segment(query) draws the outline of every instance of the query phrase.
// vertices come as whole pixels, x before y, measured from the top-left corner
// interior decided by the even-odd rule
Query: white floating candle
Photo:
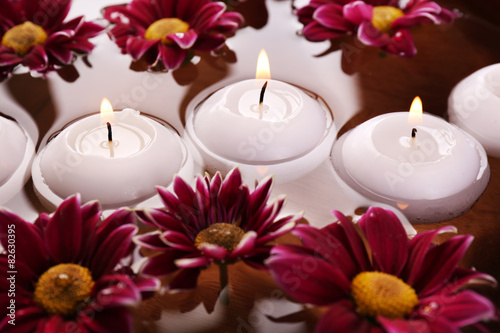
[[[42,198],[56,205],[63,199],[77,192],[81,194],[83,202],[98,199],[104,208],[116,208],[122,206],[133,206],[155,195],[156,191],[155,186],[169,186],[175,173],[179,173],[187,178],[193,171],[187,150],[176,132],[152,119],[142,115],[137,111],[129,109],[118,112],[111,112],[112,116],[100,115],[93,115],[79,120],[70,125],[59,134],[38,154],[34,164],[33,174],[35,187]]]
[[[328,157],[329,150],[336,134],[331,113],[321,100],[290,84],[270,79],[267,56],[261,52],[259,59],[256,79],[245,80],[229,85],[202,99],[193,101],[188,111],[186,130],[188,138],[201,153],[206,168],[212,171],[219,170],[225,172],[238,165],[244,175],[249,179],[261,178],[268,174],[274,174],[277,182],[288,181],[299,177],[312,170]]]
[[[481,69],[467,77],[456,85],[449,96],[448,107],[448,112],[449,120],[476,138],[484,147],[488,155],[500,158],[500,64],[494,64]]]
[[[343,135],[334,146],[332,154],[332,163],[339,176],[349,186],[369,199],[399,207],[411,222],[421,223],[445,221],[460,215],[469,210],[483,192],[489,180],[490,172],[485,152],[481,145],[471,136],[440,118],[429,114],[420,114],[416,120],[409,119],[408,112],[396,112],[381,115],[371,119]]]
[[[27,145],[28,139],[23,129],[15,122],[0,115],[0,186],[3,186],[12,176],[22,162],[24,157],[24,153]]]

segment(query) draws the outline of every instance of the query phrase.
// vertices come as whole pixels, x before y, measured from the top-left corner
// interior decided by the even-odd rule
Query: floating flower
[[[175,69],[192,56],[194,51],[208,52],[221,48],[225,43],[227,34],[233,33],[242,25],[243,17],[237,12],[225,12],[227,6],[221,2],[214,2],[210,0],[162,0],[158,1],[148,0],[134,0],[126,5],[108,6],[104,11],[103,17],[116,25],[109,32],[110,36],[120,48],[123,54],[129,53],[134,60],[144,59],[149,67]]]
[[[365,0],[361,1],[337,0],[311,0],[309,4],[297,10],[298,19],[304,26],[302,33],[309,41],[322,41],[339,37],[346,34],[356,33],[359,40],[363,43],[370,46],[379,47],[390,53],[405,57],[412,57],[417,53],[410,30],[411,26],[427,23],[439,24],[444,23],[451,23],[458,15],[433,2],[426,0]]]
[[[431,243],[436,235],[455,230],[450,225],[437,230],[421,233],[409,241],[400,222],[392,212],[379,208],[370,208],[359,221],[359,228],[339,212],[335,212],[339,221],[319,230],[313,227],[300,225],[292,232],[301,238],[304,246],[278,245],[274,247],[267,262],[272,275],[283,290],[300,302],[329,307],[316,326],[316,332],[434,332],[458,332],[459,328],[497,317],[494,305],[484,297],[462,288],[473,279],[481,278],[495,281],[491,276],[467,269],[457,267],[472,240],[472,236],[466,235],[455,236],[439,245]]]
[[[1,1],[0,6],[0,35],[1,39],[0,50],[0,79],[7,77],[17,66],[21,65],[40,73],[45,73],[71,63],[74,59],[75,55],[89,53],[95,46],[87,40],[97,35],[105,28],[97,24],[89,22],[85,22],[82,16],[73,19],[67,22],[63,22],[70,8],[71,0],[48,0],[44,1],[32,0],[16,1]]]
[[[227,286],[227,265],[241,260],[254,267],[264,269],[263,261],[269,256],[270,247],[269,242],[293,229],[300,216],[287,216],[277,219],[285,201],[284,197],[280,197],[272,204],[267,204],[272,184],[272,178],[268,178],[251,191],[243,182],[238,168],[231,171],[223,181],[219,172],[213,178],[197,176],[196,189],[192,189],[185,181],[177,176],[174,181],[174,194],[160,187],[158,191],[166,209],[148,209],[136,212],[146,224],[156,227],[157,231],[135,237],[135,241],[144,248],[159,251],[158,255],[150,257],[142,269],[142,274],[160,277],[177,273],[168,286],[170,290],[194,289],[201,269],[208,267],[213,261],[220,267],[221,291]]]
[[[134,247],[132,240],[137,231],[133,212],[124,209],[116,211],[100,223],[100,207],[96,201],[81,206],[79,196],[74,196],[64,200],[52,216],[42,213],[33,224],[6,210],[0,210],[0,242],[4,250],[0,255],[0,267],[2,278],[0,285],[1,296],[0,301],[1,307],[0,332],[132,332],[132,319],[127,307],[138,304],[144,297],[151,296],[160,284],[154,279],[137,277],[126,263]]]

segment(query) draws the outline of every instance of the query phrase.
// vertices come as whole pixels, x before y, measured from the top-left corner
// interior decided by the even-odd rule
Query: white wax
[[[319,98],[314,98],[299,88],[281,81],[269,80],[264,94],[263,103],[259,106],[261,91],[266,79],[249,79],[232,84],[220,89],[192,107],[192,112],[188,114],[186,132],[189,138],[202,153],[207,169],[229,170],[238,165],[244,175],[259,178],[273,172],[280,181],[286,181],[299,177],[312,170],[328,157],[328,149],[322,149],[333,143],[336,132],[331,113],[324,104],[320,103]]]
[[[347,184],[368,198],[400,207],[411,222],[435,222],[447,220],[462,214],[472,206],[484,190],[488,182],[490,173],[486,155],[481,145],[472,137],[455,126],[448,123],[441,118],[424,113],[420,124],[408,124],[408,112],[395,112],[381,115],[371,119],[345,134],[338,140],[333,149],[332,160],[335,169]],[[412,128],[417,129],[415,139],[411,138]]]
[[[112,122],[113,144],[112,150],[108,143],[107,126],[101,122],[101,115],[93,115],[77,121],[66,128],[47,145],[37,156],[39,167],[43,181],[54,194],[61,198],[65,198],[77,192],[81,194],[82,201],[99,200],[103,208],[116,208],[122,206],[134,205],[156,194],[155,186],[168,186],[186,161],[186,152],[180,138],[175,131],[131,109],[125,109],[120,112],[114,112],[115,118]]]
[[[9,180],[19,167],[22,162],[25,155],[28,139],[24,131],[16,122],[0,116],[0,186],[4,185]]]
[[[500,64],[494,64],[481,69],[467,77],[456,85],[449,96],[448,105],[448,110],[449,120],[476,138],[484,147],[488,155],[496,157],[500,157]]]

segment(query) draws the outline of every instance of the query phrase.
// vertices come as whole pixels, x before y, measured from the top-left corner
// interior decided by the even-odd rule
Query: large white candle
[[[278,80],[271,80],[268,73],[261,75],[257,74],[257,78],[237,82],[218,90],[192,107],[192,112],[188,114],[186,132],[190,140],[202,153],[206,169],[226,171],[237,165],[248,178],[259,178],[270,173],[274,174],[278,182],[297,178],[312,170],[328,157],[329,148],[333,142],[336,132],[332,116],[328,108],[317,98],[295,86]],[[260,67],[263,57],[268,65],[267,58],[262,52],[258,62]]]
[[[168,186],[177,172],[187,176],[193,172],[188,160],[188,152],[177,133],[172,129],[131,109],[125,109],[119,112],[114,112],[114,119],[108,118],[104,124],[101,115],[93,115],[79,120],[70,125],[51,141],[47,145],[38,155],[33,170],[35,186],[42,198],[55,205],[62,199],[77,192],[81,194],[83,201],[98,199],[104,208],[114,208],[122,206],[133,206],[155,195],[156,191],[155,186]],[[111,128],[112,140],[108,140]]]
[[[486,187],[490,173],[486,155],[481,145],[471,136],[441,118],[428,114],[422,114],[415,120],[409,120],[409,112],[396,112],[381,115],[371,119],[343,135],[334,146],[332,154],[332,162],[338,174],[349,186],[370,199],[390,204],[399,207],[411,221],[416,223],[445,221],[463,214],[475,203]]]
[[[475,72],[457,84],[452,91],[449,97],[448,106],[448,112],[449,120],[476,138],[484,147],[488,155],[496,157],[500,157],[500,64],[494,64],[481,69]]]
[[[0,186],[4,185],[9,180],[20,165],[22,163],[28,141],[28,139],[23,129],[15,122],[0,115]]]

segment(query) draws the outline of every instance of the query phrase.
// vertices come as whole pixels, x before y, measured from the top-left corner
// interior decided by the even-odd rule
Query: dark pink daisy
[[[213,178],[197,176],[195,190],[179,177],[174,180],[174,194],[160,187],[158,191],[166,208],[138,211],[139,216],[147,224],[155,227],[159,230],[135,238],[136,242],[144,248],[159,251],[158,255],[150,257],[142,269],[142,274],[160,277],[177,273],[169,284],[169,289],[191,289],[195,287],[201,270],[209,266],[212,262],[218,264],[221,272],[221,291],[227,284],[227,265],[241,260],[255,268],[266,269],[262,262],[268,257],[271,246],[267,243],[293,229],[300,216],[290,216],[278,217],[285,201],[284,197],[280,197],[271,204],[267,204],[272,184],[272,178],[268,178],[251,191],[243,182],[238,168],[231,170],[224,181],[218,172]]]
[[[0,242],[4,250],[0,255],[0,306],[1,310],[0,332],[132,332],[132,318],[127,307],[137,305],[145,297],[151,296],[160,285],[156,279],[137,277],[130,268],[131,253],[134,248],[132,238],[138,231],[133,212],[123,209],[117,211],[101,222],[100,206],[96,201],[81,206],[79,196],[74,196],[64,200],[52,216],[42,213],[34,223],[26,222],[18,216],[6,210],[0,210]]]
[[[130,54],[134,60],[144,59],[149,67],[157,69],[176,69],[186,60],[190,59],[195,51],[209,52],[221,48],[225,43],[228,34],[234,33],[242,24],[243,18],[238,12],[227,12],[225,3],[208,0],[158,0],[134,0],[126,5],[110,6],[104,10],[104,18],[115,24],[108,34],[120,48],[123,54]]]
[[[0,80],[6,77],[18,66],[24,66],[30,70],[42,73],[57,69],[72,62],[77,54],[89,53],[95,46],[87,40],[94,37],[104,30],[102,26],[89,22],[85,22],[82,16],[63,22],[70,8],[71,0],[48,0],[44,1],[34,0],[9,0],[0,2]]]
[[[381,48],[389,53],[395,54],[404,57],[412,57],[417,53],[410,30],[411,26],[428,23],[438,24],[445,23],[451,23],[458,15],[429,0],[365,0],[311,0],[309,4],[297,10],[298,19],[304,26],[302,33],[309,41],[322,41],[336,38],[348,34],[354,33],[361,42],[367,45]]]
[[[439,245],[431,243],[437,234],[455,230],[450,225],[437,230],[421,233],[409,240],[400,222],[394,213],[380,208],[370,208],[359,221],[359,228],[339,212],[334,212],[340,222],[331,224],[321,230],[300,224],[292,232],[301,238],[304,246],[276,245],[266,263],[279,286],[299,302],[329,307],[316,325],[316,332],[458,332],[461,327],[475,324],[483,320],[497,319],[495,307],[489,300],[472,291],[462,289],[469,281],[479,278],[494,281],[491,276],[473,270],[457,267],[472,240],[472,236],[466,235],[455,236]]]

